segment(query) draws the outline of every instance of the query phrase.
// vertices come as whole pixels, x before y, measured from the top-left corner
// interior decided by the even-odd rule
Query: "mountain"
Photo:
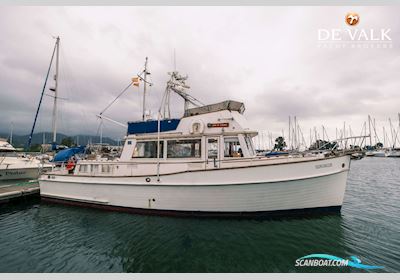
[[[85,145],[89,143],[100,143],[100,136],[83,135],[79,135],[69,136],[58,132],[57,137],[57,142],[59,145],[64,138],[71,137],[74,141],[76,143],[80,145]],[[41,132],[39,133],[34,133],[32,139],[32,145],[38,144],[42,144],[44,139],[47,144],[52,143],[52,133],[48,132]],[[13,146],[17,148],[22,148],[26,146],[30,135],[13,135]],[[118,143],[117,141],[107,137],[103,137],[103,142],[112,145],[117,145]],[[9,134],[5,133],[0,133],[0,138],[9,139]]]

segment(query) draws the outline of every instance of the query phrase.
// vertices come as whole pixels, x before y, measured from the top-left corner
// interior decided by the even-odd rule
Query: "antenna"
[[[142,120],[145,121],[146,101],[145,103],[146,97],[146,92],[147,82],[146,77],[147,79],[147,74],[151,74],[149,73],[148,73],[147,69],[148,57],[145,58],[144,73],[144,83],[143,100],[143,107]]]

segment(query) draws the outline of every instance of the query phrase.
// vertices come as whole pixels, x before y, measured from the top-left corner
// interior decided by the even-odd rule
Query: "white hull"
[[[37,179],[39,176],[41,171],[46,171],[51,169],[51,165],[47,164],[41,164],[38,160],[34,159],[21,158],[17,157],[4,157],[0,159],[0,181],[5,180],[9,180],[32,179]]]
[[[39,176],[39,169],[38,167],[34,167],[32,168],[22,168],[12,169],[14,168],[7,169],[1,168],[0,171],[0,181],[3,180],[9,180],[30,179],[37,179]]]
[[[381,157],[385,157],[386,155],[384,150],[379,150],[375,151],[368,151],[364,154],[367,156]]]
[[[392,151],[389,151],[386,153],[386,157],[400,157],[400,151],[396,150],[390,150]]]
[[[289,163],[237,168],[203,170],[165,175],[161,175],[161,180],[157,183],[156,176],[120,177],[101,177],[54,175],[44,175],[39,179],[41,193],[43,197],[107,206],[115,206],[145,210],[151,210],[230,213],[263,212],[286,210],[333,207],[340,207],[343,202],[350,161],[349,155],[341,157]]]

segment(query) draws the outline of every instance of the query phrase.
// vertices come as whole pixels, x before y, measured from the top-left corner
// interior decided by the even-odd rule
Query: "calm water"
[[[39,199],[17,204],[0,206],[0,272],[312,272],[365,272],[355,268],[299,268],[294,266],[295,259],[311,253],[324,253],[346,258],[352,255],[359,257],[364,264],[385,266],[378,272],[400,272],[400,159],[380,158],[366,158],[360,161],[352,162],[345,199],[341,215],[307,218],[264,220],[236,220],[172,218],[145,216],[40,203]]]

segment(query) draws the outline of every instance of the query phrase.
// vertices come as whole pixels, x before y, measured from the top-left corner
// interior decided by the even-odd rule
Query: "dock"
[[[39,195],[40,191],[40,189],[37,181],[35,180],[33,181],[18,183],[1,187],[0,188],[0,204],[9,202],[11,200],[16,200],[29,196],[35,196]]]

